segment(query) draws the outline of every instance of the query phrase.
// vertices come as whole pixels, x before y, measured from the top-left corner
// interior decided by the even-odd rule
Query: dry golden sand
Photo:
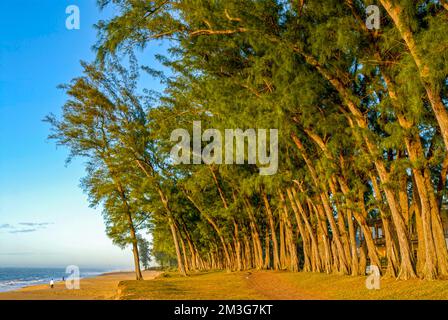
[[[118,272],[114,273],[108,273],[96,277],[81,279],[79,290],[67,290],[64,282],[57,282],[52,290],[48,285],[39,285],[22,288],[15,291],[0,293],[0,300],[100,300],[115,299],[119,282],[125,280],[135,280],[135,273],[129,272]],[[145,271],[143,274],[145,280],[149,280],[154,278],[161,272],[155,271]]]

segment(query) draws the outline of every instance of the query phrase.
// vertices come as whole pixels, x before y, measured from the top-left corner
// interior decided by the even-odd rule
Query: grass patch
[[[122,281],[119,285],[120,299],[149,299],[172,300],[178,299],[193,300],[212,299],[216,300],[225,299],[235,300],[244,299],[263,299],[263,296],[247,286],[244,280],[244,273],[210,272],[193,274],[187,277],[184,277],[176,273],[165,273],[155,279],[146,281]]]
[[[291,285],[309,292],[320,294],[326,298],[331,299],[370,300],[414,300],[425,299],[444,300],[448,299],[448,281],[444,280],[431,281],[415,280],[397,280],[389,278],[382,278],[380,284],[380,290],[368,290],[365,285],[366,277],[361,276],[355,277],[349,276],[333,275],[310,273],[299,273],[297,274],[284,272],[275,274],[283,281]]]
[[[122,281],[119,286],[119,299],[158,299],[162,300],[183,299],[187,300],[206,299],[216,299],[233,300],[246,299],[250,300],[265,299],[347,299],[351,300],[388,299],[448,299],[448,281],[433,281],[411,280],[403,281],[381,278],[381,290],[368,290],[365,285],[366,277],[357,277],[311,273],[298,273],[269,271],[239,272],[230,273],[221,271],[193,274],[188,277],[183,277],[174,272],[166,273],[153,280],[143,281]]]

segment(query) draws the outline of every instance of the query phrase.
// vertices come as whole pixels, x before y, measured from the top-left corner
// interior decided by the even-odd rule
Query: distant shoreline
[[[11,286],[0,286],[0,293],[15,291],[25,288],[43,285],[49,285],[50,279],[54,279],[55,283],[65,281],[62,279],[67,279],[70,275],[65,273],[65,268],[61,267],[49,268],[37,268],[31,267],[29,268],[15,267],[9,268],[0,268],[0,271],[9,269],[13,271],[18,270],[52,270],[46,274],[37,275],[33,274],[16,274],[17,278],[6,279],[2,279],[0,274],[0,282],[10,282]],[[91,278],[111,274],[132,272],[132,270],[126,270],[114,269],[110,270],[97,268],[80,268],[80,279]]]
[[[5,292],[0,292],[0,300],[105,300],[116,299],[118,285],[120,281],[131,280],[135,280],[135,273],[127,271],[112,271],[102,273],[94,276],[81,278],[80,283],[81,288],[78,290],[70,290],[65,287],[65,281],[55,281],[55,285],[52,290],[48,284],[31,285]],[[161,273],[158,271],[144,271],[143,273],[145,280],[153,279]]]

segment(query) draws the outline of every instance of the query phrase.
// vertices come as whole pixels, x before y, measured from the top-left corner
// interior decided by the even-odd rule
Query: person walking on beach
[[[54,287],[54,281],[55,280],[51,279],[50,284],[51,289],[55,288]]]

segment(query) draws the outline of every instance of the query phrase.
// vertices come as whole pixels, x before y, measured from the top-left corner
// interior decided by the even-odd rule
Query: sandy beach
[[[116,298],[118,285],[120,281],[129,280],[134,280],[136,275],[132,272],[117,272],[113,273],[108,273],[90,278],[85,278],[80,280],[80,290],[67,290],[64,282],[57,282],[52,290],[48,285],[39,285],[26,287],[13,291],[0,293],[0,300],[111,300]],[[145,271],[143,274],[145,280],[150,280],[161,273],[157,271]]]

